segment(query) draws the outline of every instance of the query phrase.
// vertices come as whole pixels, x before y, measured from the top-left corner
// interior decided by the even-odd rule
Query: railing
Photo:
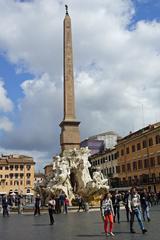
[[[156,177],[154,178],[138,179],[129,181],[125,180],[127,181],[117,181],[111,180],[110,185],[111,183],[112,188],[121,187],[129,187],[136,186],[151,185],[160,184],[160,177]]]

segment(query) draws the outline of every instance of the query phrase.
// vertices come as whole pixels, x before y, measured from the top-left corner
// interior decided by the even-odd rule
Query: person
[[[16,203],[18,214],[21,214],[22,212],[22,196],[18,194],[17,193],[15,201]]]
[[[121,196],[118,192],[118,190],[116,190],[112,197],[112,200],[114,212],[114,224],[116,221],[116,217],[117,215],[117,220],[119,224],[120,222],[120,206]]]
[[[35,199],[35,207],[34,216],[38,215],[36,214],[40,215],[40,209],[41,199],[39,194],[38,193]]]
[[[69,201],[66,195],[65,197],[65,201],[64,202],[65,206],[65,210],[64,213],[67,214],[68,212]]]
[[[58,195],[57,197],[56,195],[55,200],[56,203],[55,208],[55,212],[56,214],[60,214],[61,213],[60,202]]]
[[[64,213],[65,211],[65,196],[64,192],[61,192],[61,194],[59,196],[60,210],[61,213]]]
[[[148,223],[151,219],[150,220],[149,205],[148,197],[146,189],[143,189],[143,191],[140,195],[140,196],[141,207],[142,211],[143,218],[144,222],[147,216]]]
[[[113,231],[113,223],[114,211],[112,202],[110,193],[106,193],[104,196],[104,197],[101,204],[101,212],[102,210],[101,214],[103,218],[104,222],[104,229],[106,236],[114,236]],[[108,223],[110,223],[109,230],[108,232]]]
[[[84,212],[84,201],[82,197],[80,196],[77,197],[78,205],[79,207],[77,212],[81,212],[80,211],[81,208]]]
[[[54,197],[51,197],[48,203],[48,211],[50,219],[50,225],[53,225],[54,223],[54,219],[53,214],[55,210],[56,201],[55,201]]]
[[[142,218],[140,208],[140,195],[138,193],[136,188],[134,186],[131,190],[131,192],[129,196],[128,203],[130,214],[131,215],[130,218],[130,231],[131,233],[135,233],[135,230],[133,228],[134,216],[136,215],[138,222],[143,234],[145,234],[147,231],[144,227],[142,220]]]
[[[8,202],[7,195],[4,195],[2,199],[2,203],[3,213],[3,217],[8,216],[9,216],[8,207]]]
[[[124,196],[123,200],[126,212],[126,216],[127,222],[129,222],[130,210],[129,212],[128,199],[130,194],[130,190],[128,191],[124,194]]]

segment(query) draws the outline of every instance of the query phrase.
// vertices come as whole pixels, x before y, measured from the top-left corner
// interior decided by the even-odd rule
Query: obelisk
[[[74,86],[73,65],[72,43],[71,19],[68,13],[68,7],[69,6],[65,5],[66,9],[66,14],[64,20],[64,116],[63,120],[60,124],[61,130],[60,141],[62,153],[66,150],[72,149],[76,148],[77,150],[80,146],[80,135],[79,126],[80,122],[76,121],[75,110],[75,103]]]

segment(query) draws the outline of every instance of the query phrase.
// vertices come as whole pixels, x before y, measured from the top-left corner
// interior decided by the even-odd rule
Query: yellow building
[[[133,133],[131,133],[127,136],[118,141],[118,143],[116,147],[117,151],[117,155],[118,165],[117,169],[119,177],[119,181],[117,181],[117,186],[121,187],[134,186],[136,185],[148,188],[148,190],[156,191],[160,191],[160,123],[155,123],[157,124],[150,125]]]
[[[116,180],[118,176],[117,173],[117,162],[116,149],[114,148],[112,149],[107,149],[102,152],[98,153],[97,153],[89,157],[89,160],[91,164],[92,171],[96,170],[97,169],[101,170],[105,178],[108,178],[110,186],[114,185],[115,178]]]
[[[20,193],[24,195],[29,194],[33,194],[34,192],[34,168],[35,162],[34,162],[32,157],[30,157],[22,155],[4,155],[0,156],[0,194],[6,193],[7,194],[12,192],[19,193]]]

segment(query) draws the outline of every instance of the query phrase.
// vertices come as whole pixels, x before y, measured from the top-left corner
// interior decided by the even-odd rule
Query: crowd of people
[[[106,236],[110,236],[108,235],[114,236],[113,229],[113,224],[117,221],[120,225],[120,206],[123,205],[125,206],[126,214],[126,219],[130,224],[129,226],[131,234],[136,232],[133,227],[134,223],[134,219],[136,215],[136,217],[138,222],[141,230],[144,235],[147,231],[148,230],[144,227],[144,223],[146,220],[149,222],[151,221],[150,212],[150,207],[154,205],[160,204],[160,192],[156,193],[151,193],[146,191],[146,189],[140,190],[142,191],[137,191],[136,187],[133,187],[132,189],[125,193],[118,193],[117,189],[114,193],[110,194],[111,193],[106,193],[101,201],[101,211],[102,217],[104,221],[104,229]]]
[[[119,193],[118,190],[112,193],[107,192],[101,201],[100,207],[101,211],[101,215],[104,222],[104,229],[106,236],[114,236],[113,229],[114,224],[116,221],[119,225],[121,221],[121,212],[120,207],[123,205],[125,208],[126,216],[126,220],[129,224],[130,233],[134,233],[136,232],[133,227],[134,225],[134,219],[136,216],[140,229],[144,235],[147,231],[143,223],[147,220],[149,222],[151,221],[150,212],[150,208],[151,206],[160,204],[160,192],[156,193],[147,192],[145,189],[139,191],[134,187],[127,191],[128,192],[123,192]],[[48,201],[48,212],[50,221],[50,225],[54,225],[54,214],[58,214],[62,213],[67,214],[68,212],[69,201],[66,195],[62,192],[57,196],[51,196]],[[8,195],[4,195],[2,199],[2,203],[3,215],[4,217],[9,216],[11,206],[16,206],[19,214],[22,213],[23,203],[21,195],[17,194],[14,196]],[[77,195],[75,200],[78,207],[78,213],[80,210],[88,212],[89,208],[88,203],[85,202],[81,195]],[[41,199],[40,194],[37,194],[35,198],[34,205],[34,216],[41,215]]]
[[[3,217],[8,216],[9,216],[10,212],[10,210],[14,205],[17,209],[19,215],[22,211],[22,204],[23,206],[22,199],[23,197],[21,195],[17,194],[13,196],[9,194],[10,195],[6,195],[6,193],[2,198],[2,207]]]

